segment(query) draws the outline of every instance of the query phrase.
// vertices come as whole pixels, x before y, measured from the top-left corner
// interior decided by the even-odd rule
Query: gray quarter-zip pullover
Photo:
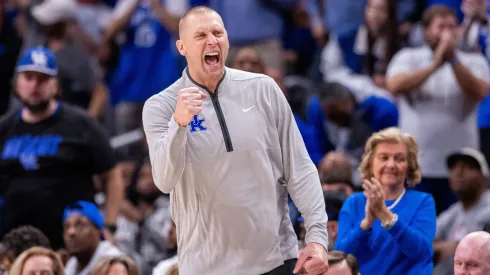
[[[281,265],[286,260],[298,257],[298,243],[288,213],[288,191],[305,220],[307,243],[314,242],[328,246],[327,229],[327,218],[321,186],[316,168],[310,159],[286,98],[272,78],[263,75],[225,68],[225,73],[213,94],[192,79],[186,70],[175,83],[146,102],[143,111],[143,122],[148,144],[155,183],[162,192],[170,194],[172,215],[177,227],[179,262],[179,273],[186,275],[254,275],[266,273]],[[179,90],[189,87],[198,87],[210,96],[203,100],[202,112],[186,127],[179,127],[173,118]]]

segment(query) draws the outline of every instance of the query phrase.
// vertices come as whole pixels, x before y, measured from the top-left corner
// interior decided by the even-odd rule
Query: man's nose
[[[212,34],[210,34],[209,36],[208,34],[207,40],[207,44],[209,45],[213,45],[217,43],[217,41],[216,37]]]

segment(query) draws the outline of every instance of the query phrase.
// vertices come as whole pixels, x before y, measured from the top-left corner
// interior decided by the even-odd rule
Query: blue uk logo
[[[39,170],[39,165],[38,161],[39,157],[45,157],[56,156],[59,150],[59,145],[62,140],[61,136],[53,135],[47,135],[37,136],[26,135],[22,136],[15,136],[9,139],[6,143],[0,156],[0,159],[6,160],[17,159],[26,171]]]
[[[206,131],[207,129],[203,124],[204,121],[205,123],[205,119],[199,119],[198,115],[194,115],[194,116],[193,120],[189,123],[190,131],[192,133],[199,131]]]

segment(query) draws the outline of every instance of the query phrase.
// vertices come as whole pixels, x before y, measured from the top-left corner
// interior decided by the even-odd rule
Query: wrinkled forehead
[[[206,32],[214,30],[224,30],[224,25],[222,20],[220,16],[215,12],[207,12],[203,13],[195,14],[189,16],[186,20],[184,24],[184,30],[190,34],[194,34],[200,32]]]
[[[489,264],[490,260],[490,248],[488,245],[484,245],[474,240],[463,240],[457,248],[455,255],[455,260],[466,262],[471,262]]]

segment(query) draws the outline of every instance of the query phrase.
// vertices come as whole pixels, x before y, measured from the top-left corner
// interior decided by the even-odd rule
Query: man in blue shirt
[[[120,47],[120,52],[117,69],[109,73],[108,80],[113,105],[117,105],[115,109],[116,121],[116,132],[121,133],[141,127],[141,115],[144,102],[151,96],[165,89],[177,79],[181,72],[176,68],[180,66],[174,43],[180,17],[188,8],[188,1],[169,1],[153,0],[151,1],[120,1],[115,8],[115,19],[107,29],[107,39],[113,37],[120,31],[124,33],[125,41]]]
[[[384,98],[376,96],[369,96],[362,100],[356,100],[350,91],[343,85],[336,83],[327,83],[320,90],[319,96],[313,97],[308,106],[308,122],[316,126],[314,127],[319,129],[317,138],[320,144],[320,149],[323,155],[330,151],[338,150],[343,151],[350,156],[353,161],[353,167],[357,167],[364,149],[364,145],[366,141],[372,133],[398,124],[398,111],[395,104]],[[358,183],[357,177],[354,177],[354,181]]]

